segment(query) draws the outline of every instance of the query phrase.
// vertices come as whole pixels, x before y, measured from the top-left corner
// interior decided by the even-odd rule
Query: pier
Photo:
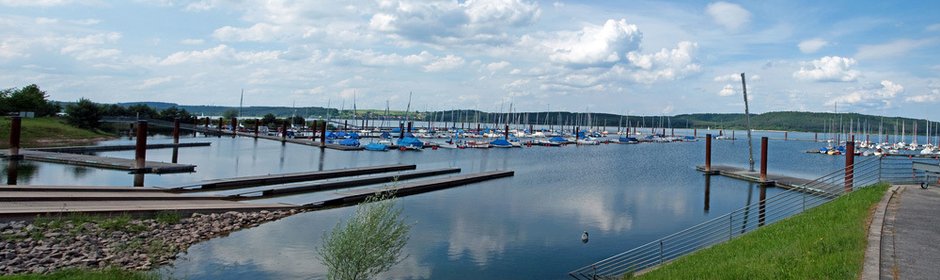
[[[443,168],[441,169],[403,172],[392,175],[376,175],[350,179],[332,181],[328,182],[305,182],[288,185],[282,185],[275,188],[248,191],[227,196],[230,198],[238,200],[243,199],[256,199],[273,197],[304,193],[332,190],[355,187],[384,183],[388,183],[419,178],[449,174],[461,172],[461,168]]]
[[[341,205],[360,202],[372,195],[383,192],[392,192],[399,197],[427,192],[454,187],[477,182],[506,177],[514,176],[514,171],[489,171],[479,173],[449,177],[447,178],[435,179],[393,186],[386,188],[381,187],[357,189],[346,191],[341,191],[334,193],[334,197],[305,205],[305,207],[317,208]]]
[[[209,180],[183,186],[168,187],[167,189],[180,192],[185,191],[194,191],[219,190],[236,188],[289,183],[354,176],[397,171],[412,170],[416,169],[416,165],[398,165],[388,165],[331,170],[304,172],[274,174]]]
[[[45,152],[66,153],[88,153],[97,152],[120,151],[132,151],[136,149],[136,145],[105,145],[101,146],[77,146],[55,147],[35,148],[31,148],[28,150]],[[175,144],[171,143],[165,144],[150,144],[146,145],[146,150],[159,149],[195,147],[203,147],[210,146],[211,142],[194,142],[192,143],[181,143]]]
[[[17,153],[25,159],[44,162],[58,163],[74,165],[127,171],[141,173],[171,173],[194,172],[196,165],[170,163],[150,161],[144,161],[144,168],[138,168],[135,159],[129,159],[78,154],[51,152],[24,149]],[[8,157],[13,154],[9,150],[0,150],[0,157]]]

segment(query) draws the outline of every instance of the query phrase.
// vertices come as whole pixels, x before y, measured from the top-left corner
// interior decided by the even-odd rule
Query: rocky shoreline
[[[98,218],[83,216],[50,219],[42,217],[30,222],[20,221],[0,223],[0,274],[5,275],[25,273],[46,273],[65,268],[101,268],[112,267],[134,270],[147,270],[170,262],[195,243],[212,238],[226,235],[240,229],[253,227],[298,213],[300,210],[281,211],[233,212],[207,214],[194,214],[186,218],[172,213],[159,214],[150,219],[135,219],[125,216]]]

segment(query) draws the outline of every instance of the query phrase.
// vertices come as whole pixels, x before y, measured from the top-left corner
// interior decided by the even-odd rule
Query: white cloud
[[[721,96],[730,96],[735,94],[735,91],[732,85],[728,84],[726,84],[723,88],[723,89],[719,91],[718,95]]]
[[[26,7],[30,6],[39,7],[49,7],[67,5],[75,2],[79,2],[81,1],[67,0],[0,0],[0,5],[6,6],[21,7]]]
[[[486,67],[489,71],[494,72],[505,68],[511,65],[509,62],[505,61],[499,61],[501,62],[496,62],[488,64],[487,65]]]
[[[214,31],[212,36],[224,42],[235,42],[248,41],[267,42],[275,40],[279,38],[280,34],[283,29],[279,26],[273,25],[266,23],[258,23],[248,28],[239,28],[228,26],[226,26],[219,28]]]
[[[827,107],[836,103],[867,108],[890,108],[895,98],[899,94],[904,92],[904,87],[889,80],[882,80],[878,86],[871,86],[859,89],[855,89],[848,93],[837,97],[827,102]]]
[[[905,101],[909,102],[922,103],[929,103],[936,102],[940,101],[940,82],[936,81],[931,81],[927,87],[927,91],[922,94],[918,95],[910,96],[905,98]]]
[[[231,61],[235,61],[248,64],[277,60],[278,56],[283,52],[275,51],[243,52],[237,51],[233,48],[223,44],[215,47],[199,51],[183,51],[174,53],[159,61],[158,64],[164,66],[192,63],[219,63]]]
[[[678,43],[676,48],[672,49],[662,49],[658,52],[650,54],[641,54],[637,52],[631,52],[627,54],[627,58],[632,65],[641,69],[633,74],[633,78],[637,81],[643,83],[651,83],[660,80],[674,80],[685,76],[689,74],[701,71],[701,66],[694,61],[694,55],[698,47],[697,43],[684,41]]]
[[[806,53],[814,53],[821,49],[830,43],[820,38],[813,38],[815,39],[804,40],[797,45],[801,52]]]
[[[874,59],[887,58],[901,56],[915,49],[934,44],[935,40],[930,39],[916,40],[902,39],[887,43],[876,45],[864,45],[860,46],[858,51],[855,56],[857,59]]]
[[[549,58],[553,61],[568,64],[593,65],[615,63],[621,61],[621,54],[638,49],[642,36],[636,25],[627,23],[625,19],[616,20],[610,19],[602,26],[587,26],[577,32],[565,32],[558,34],[559,38],[552,42],[548,42],[547,46],[551,51]]]
[[[448,55],[429,64],[424,67],[425,71],[430,72],[437,72],[449,70],[457,68],[465,63],[464,59],[460,57],[452,55]]]
[[[721,1],[709,4],[706,8],[706,13],[718,24],[730,30],[737,30],[749,22],[751,17],[751,13],[739,5],[726,2]]]
[[[799,70],[793,73],[793,76],[798,79],[816,81],[832,81],[847,82],[856,81],[860,75],[859,71],[850,69],[857,63],[854,59],[835,56],[825,56],[820,59],[802,63],[803,65]]]
[[[741,80],[741,74],[737,73],[733,73],[731,74],[716,76],[713,80],[717,82],[740,82]],[[762,78],[761,77],[760,75],[755,74],[753,75],[746,75],[747,78],[752,81],[758,81]]]
[[[411,41],[447,45],[469,43],[479,43],[504,42],[506,38],[506,33],[510,28],[528,25],[533,23],[539,18],[541,11],[537,3],[519,0],[472,0],[461,2],[445,2],[407,1],[383,2],[379,5],[381,11],[372,15],[368,25],[370,29],[391,34],[395,38],[401,38]]]
[[[157,77],[144,80],[141,84],[136,87],[136,89],[148,89],[172,81],[178,77],[170,76],[165,76],[163,77]]]
[[[180,44],[187,45],[200,45],[204,43],[205,41],[202,39],[184,39],[180,41]]]

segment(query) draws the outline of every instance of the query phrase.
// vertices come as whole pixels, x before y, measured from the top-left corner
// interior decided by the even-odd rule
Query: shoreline
[[[27,273],[44,274],[68,268],[99,269],[109,268],[143,271],[167,264],[196,243],[218,237],[226,236],[235,231],[258,226],[264,223],[287,217],[304,211],[300,210],[239,212],[233,211],[222,213],[202,214],[196,213],[188,217],[182,217],[172,212],[159,213],[154,218],[136,219],[126,215],[103,218],[92,216],[77,215],[58,217],[41,216],[31,221],[16,221],[0,223],[0,275],[11,275]]]

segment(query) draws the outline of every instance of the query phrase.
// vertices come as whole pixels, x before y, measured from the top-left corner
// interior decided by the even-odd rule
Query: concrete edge
[[[867,246],[864,259],[862,273],[859,279],[870,280],[876,280],[880,279],[881,263],[881,241],[885,215],[888,203],[891,199],[900,194],[899,190],[904,190],[899,186],[892,186],[885,194],[879,202],[877,207],[872,216],[871,224],[869,225],[867,241]]]

